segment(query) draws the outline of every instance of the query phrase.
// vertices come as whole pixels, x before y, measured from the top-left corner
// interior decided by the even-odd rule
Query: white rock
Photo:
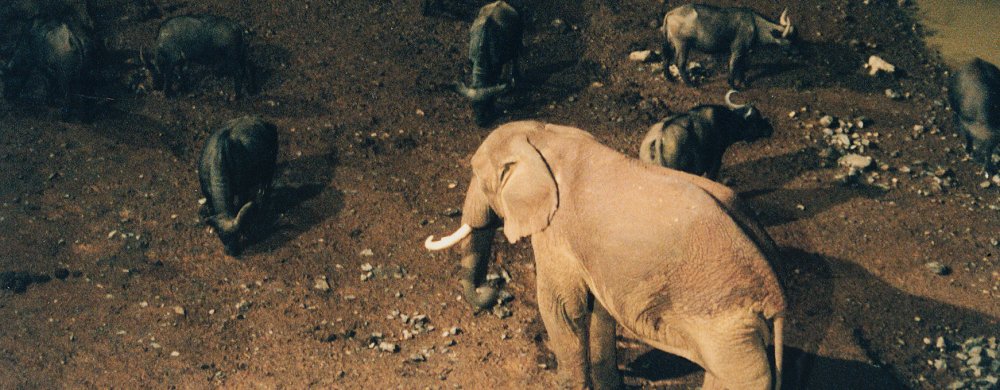
[[[629,60],[639,62],[646,62],[650,60],[652,56],[652,50],[643,50],[641,51],[634,51],[629,54]]]
[[[880,72],[884,72],[888,74],[891,74],[895,72],[895,66],[876,55],[873,55],[869,57],[868,61],[864,67],[869,70],[869,75],[874,76]]]
[[[316,277],[314,283],[314,289],[325,292],[330,290],[330,286],[325,276],[319,276],[321,277]]]
[[[874,162],[872,157],[868,156],[864,156],[852,153],[843,156],[838,159],[838,164],[852,169],[864,170],[871,166]]]

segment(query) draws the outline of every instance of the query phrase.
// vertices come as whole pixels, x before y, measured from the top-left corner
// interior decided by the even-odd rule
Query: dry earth
[[[509,274],[508,290],[515,298],[500,312],[475,315],[458,297],[456,254],[424,252],[422,238],[454,229],[469,174],[469,157],[489,130],[474,126],[468,106],[448,85],[468,70],[464,57],[470,16],[481,2],[444,1],[442,13],[424,18],[418,1],[159,1],[164,16],[201,12],[218,13],[242,21],[252,34],[254,60],[263,80],[259,94],[231,102],[221,95],[231,83],[200,71],[188,91],[175,99],[128,89],[139,48],[149,45],[163,16],[125,0],[93,0],[86,8],[110,52],[100,95],[112,98],[89,123],[61,122],[57,111],[32,100],[0,104],[0,271],[28,271],[36,282],[22,291],[0,290],[0,388],[100,387],[551,388],[555,371],[534,300],[533,262],[528,243],[499,244],[493,271]],[[976,375],[957,355],[967,338],[1000,336],[999,194],[996,185],[982,189],[979,168],[967,160],[943,100],[946,71],[921,42],[922,29],[895,0],[785,2],[806,43],[792,56],[770,48],[754,54],[750,88],[740,97],[756,103],[776,127],[773,138],[731,147],[721,175],[750,203],[784,252],[779,269],[791,303],[785,383],[801,388],[941,388]],[[666,81],[656,64],[629,62],[630,51],[661,47],[657,28],[664,12],[680,2],[555,0],[520,4],[527,15],[525,82],[500,104],[507,110],[500,121],[529,118],[577,126],[624,153],[634,155],[646,128],[659,119],[701,103],[720,103],[726,88],[723,61],[699,55],[710,74],[698,89]],[[196,159],[211,129],[245,112],[259,114],[279,125],[281,138],[275,224],[239,258],[226,257],[216,237],[199,221]],[[701,382],[698,367],[623,339],[621,362],[628,384],[641,387],[692,387]],[[845,119],[868,118],[856,141],[869,140],[863,154],[874,158],[876,169],[845,179],[818,121],[826,114]],[[895,76],[869,77],[861,65],[874,53],[900,68]],[[0,59],[10,55],[14,7],[1,12]],[[771,1],[739,2],[776,18],[783,6]],[[924,266],[933,261],[952,271],[940,276]],[[982,358],[982,380],[996,359]],[[906,97],[894,101],[883,93],[889,87]],[[381,351],[379,342],[396,344],[398,352]],[[930,365],[944,353],[946,369]],[[313,288],[325,276],[330,291]],[[945,352],[934,345],[943,336]]]

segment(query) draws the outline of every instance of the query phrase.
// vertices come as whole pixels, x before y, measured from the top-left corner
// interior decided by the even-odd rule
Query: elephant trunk
[[[461,282],[463,289],[463,295],[467,302],[474,307],[481,310],[491,308],[497,301],[499,291],[495,286],[486,284],[486,277],[493,239],[494,228],[488,227],[486,228],[473,230],[471,235],[461,242],[460,246],[463,256],[461,260],[462,269],[461,274]]]
[[[491,285],[486,285],[486,274],[491,253],[496,217],[491,210],[487,199],[481,188],[481,183],[475,175],[469,185],[463,208],[462,226],[450,235],[436,241],[431,235],[425,242],[425,248],[433,251],[445,249],[458,244],[462,253],[460,277],[463,288],[463,295],[467,302],[477,309],[488,309],[496,303],[499,292],[498,287]]]

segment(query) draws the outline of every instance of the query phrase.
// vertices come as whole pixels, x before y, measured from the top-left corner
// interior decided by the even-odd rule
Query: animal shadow
[[[334,167],[337,163],[336,153],[331,153],[309,156],[291,160],[280,165],[277,172],[285,172],[275,179],[276,183],[271,195],[271,207],[260,216],[247,235],[246,254],[267,253],[283,246],[321,222],[339,213],[344,205],[344,197],[341,191],[328,188],[333,177]]]
[[[743,190],[739,195],[749,203],[756,212],[760,222],[767,226],[779,225],[796,220],[814,216],[832,207],[858,197],[873,199],[883,196],[885,192],[879,188],[860,184],[848,185],[835,185],[829,183],[825,186],[812,188],[781,188],[787,183],[795,179],[807,168],[820,166],[822,159],[815,148],[806,148],[800,150],[780,155],[749,161],[723,168],[724,176],[738,178],[754,178],[752,183],[756,188]],[[803,167],[797,170],[788,167]]]
[[[906,379],[924,375],[928,388],[945,388],[953,379],[927,374],[925,366],[919,363],[925,361],[928,355],[919,338],[936,335],[947,329],[959,329],[961,333],[947,336],[958,339],[994,334],[1000,320],[975,311],[907,293],[887,283],[853,261],[813,253],[796,248],[783,247],[773,266],[785,289],[787,301],[784,360],[782,382],[786,389],[903,389],[908,387]],[[619,361],[625,368],[626,382],[648,388],[700,383],[699,367],[683,359],[643,345],[633,345],[619,352]],[[865,356],[856,360],[829,356],[819,347],[838,338],[830,335],[841,331],[841,340],[847,340]],[[916,314],[922,318],[920,322],[912,320]],[[899,343],[900,336],[906,341],[905,346]]]

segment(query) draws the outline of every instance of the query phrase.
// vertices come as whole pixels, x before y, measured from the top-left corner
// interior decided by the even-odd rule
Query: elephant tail
[[[773,319],[773,331],[774,353],[774,358],[775,366],[774,373],[775,377],[774,382],[774,390],[780,390],[782,382],[783,338],[784,318],[784,314],[778,314]]]

